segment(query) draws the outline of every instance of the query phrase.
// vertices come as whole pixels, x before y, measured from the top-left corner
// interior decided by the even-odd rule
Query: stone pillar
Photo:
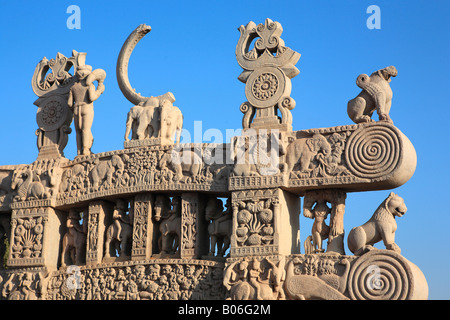
[[[182,193],[181,221],[180,258],[199,258],[208,252],[208,239],[207,224],[204,215],[205,204],[202,196],[198,193]]]
[[[134,220],[133,225],[132,248],[131,256],[132,260],[143,260],[150,259],[153,249],[153,238],[154,231],[152,219],[153,201],[153,195],[148,193],[149,194],[139,194],[135,196],[134,203],[131,207],[133,211]]]
[[[112,205],[104,201],[96,201],[89,204],[88,215],[87,219],[88,219],[87,247],[86,250],[86,265],[93,265],[100,264],[104,255],[104,249],[105,231],[106,227],[110,224],[107,213],[112,213]]]
[[[44,266],[50,269],[56,269],[58,261],[59,247],[61,237],[60,233],[61,219],[61,213],[50,207],[40,207],[38,208],[21,208],[12,210],[10,245],[8,263],[8,267],[25,267]]]
[[[271,255],[299,253],[300,248],[299,235],[299,224],[300,198],[279,188],[270,189],[239,191],[232,193],[233,223],[230,257],[240,257],[252,255]]]

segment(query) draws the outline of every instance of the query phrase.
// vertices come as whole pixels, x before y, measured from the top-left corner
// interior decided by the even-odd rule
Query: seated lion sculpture
[[[358,256],[363,254],[372,249],[374,244],[382,240],[387,250],[392,250],[400,254],[401,250],[395,243],[395,233],[397,229],[397,224],[395,220],[396,216],[401,217],[406,213],[407,209],[403,199],[399,196],[392,192],[378,208],[370,219],[370,220],[361,226],[356,227],[351,230],[348,236],[348,246],[351,252]]]
[[[389,115],[393,93],[389,84],[391,80],[391,77],[396,77],[398,72],[394,66],[390,66],[374,72],[369,76],[366,74],[362,74],[358,76],[356,82],[357,86],[363,89],[357,97],[348,102],[347,111],[349,116],[355,123],[372,122],[371,116],[375,110],[379,116],[379,120],[392,122]]]

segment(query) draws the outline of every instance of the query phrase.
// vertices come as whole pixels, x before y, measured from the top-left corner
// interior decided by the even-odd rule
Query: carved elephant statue
[[[127,115],[125,138],[127,142],[131,131],[131,140],[141,140],[151,138],[157,138],[160,133],[160,119],[159,100],[154,97],[150,97],[146,102],[142,102],[135,106],[131,108]]]
[[[192,178],[199,175],[203,167],[203,162],[201,157],[195,152],[190,150],[186,150],[180,151],[173,150],[170,152],[166,152],[162,157],[159,163],[161,169],[166,168],[171,169],[175,174],[173,181],[184,181],[188,177],[184,177],[183,173]]]
[[[161,125],[160,129],[162,142],[164,144],[173,144],[176,135],[176,144],[180,144],[181,132],[183,124],[183,116],[179,108],[173,106],[171,100],[164,100],[161,104],[160,111]]]
[[[389,114],[391,106],[391,102],[393,94],[389,84],[391,80],[391,77],[395,77],[398,73],[396,68],[394,66],[390,66],[372,73],[369,77],[367,74],[362,74],[358,76],[356,82],[357,86],[363,89],[357,97],[349,101],[347,107],[347,112],[350,118],[356,123],[370,122],[373,121],[371,118],[374,111],[377,111],[380,121],[391,121]]]
[[[163,101],[168,100],[173,103],[175,99],[172,93],[169,92],[163,95],[155,97],[150,97],[131,108],[127,115],[125,138],[128,142],[131,131],[131,140],[141,140],[151,138],[159,138],[161,135],[160,129],[161,125],[161,110],[160,105]]]
[[[104,161],[99,161],[98,158],[94,161],[95,165],[91,171],[92,185],[94,189],[98,189],[102,185],[105,183],[109,186],[111,186],[114,173],[117,177],[122,174],[124,170],[124,163],[119,155],[113,155],[110,160]]]
[[[309,138],[303,138],[297,139],[292,142],[287,146],[286,151],[286,160],[285,173],[290,173],[296,164],[300,162],[300,171],[303,172],[308,171],[310,165],[315,156],[321,151],[326,156],[330,155],[331,149],[331,145],[323,135],[319,134],[315,134]]]

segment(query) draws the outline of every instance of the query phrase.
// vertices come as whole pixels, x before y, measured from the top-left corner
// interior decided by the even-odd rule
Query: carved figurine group
[[[117,81],[124,96],[132,105],[127,114],[123,149],[96,154],[92,152],[94,103],[104,92],[105,71],[85,64],[86,53],[73,52],[69,59],[60,54],[50,61],[44,58],[37,66],[31,83],[36,94],[38,159],[29,165],[0,166],[0,253],[7,254],[7,270],[0,269],[1,297],[7,299],[70,299],[139,300],[196,299],[270,300],[275,299],[426,299],[428,293],[426,281],[421,271],[404,257],[395,241],[396,217],[402,217],[407,209],[403,199],[393,192],[385,199],[367,222],[348,232],[347,245],[353,255],[346,255],[344,221],[347,192],[393,189],[409,181],[415,170],[416,154],[410,141],[392,122],[389,114],[392,102],[391,78],[398,75],[394,66],[357,76],[356,84],[363,90],[346,105],[352,124],[334,127],[293,131],[291,110],[296,106],[291,94],[291,79],[299,74],[296,64],[301,55],[284,45],[281,23],[266,19],[264,23],[241,26],[236,52],[237,61],[243,70],[239,78],[245,85],[246,101],[241,104],[243,132],[224,144],[180,144],[183,116],[171,92],[158,96],[145,97],[133,90],[128,78],[128,63],[135,46],[152,29],[144,24],[138,26],[125,41],[119,54],[116,70]],[[77,156],[72,161],[63,157],[73,119],[76,134]],[[300,212],[312,221],[311,233],[300,246]],[[376,110],[380,121],[371,120]],[[381,241],[385,247],[374,249]]]

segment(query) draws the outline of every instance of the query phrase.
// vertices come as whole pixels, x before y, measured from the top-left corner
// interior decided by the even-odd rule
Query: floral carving
[[[64,112],[63,107],[59,101],[55,100],[51,100],[42,108],[41,115],[41,120],[47,125],[51,126],[60,121],[61,118]]]
[[[272,73],[263,73],[255,79],[252,89],[253,94],[257,99],[262,100],[266,100],[272,97],[276,92],[278,88],[278,80],[276,76]]]
[[[44,228],[43,222],[44,218],[42,217],[31,217],[27,218],[19,218],[13,221],[14,227],[14,241],[11,247],[11,254],[13,258],[36,258],[41,256],[42,248],[42,240]]]
[[[261,245],[267,245],[272,243],[274,231],[273,224],[273,216],[272,203],[271,198],[267,200],[259,200],[239,201],[238,206],[239,210],[237,214],[237,218],[238,226],[236,230],[237,241],[240,246],[248,245],[252,246]]]

